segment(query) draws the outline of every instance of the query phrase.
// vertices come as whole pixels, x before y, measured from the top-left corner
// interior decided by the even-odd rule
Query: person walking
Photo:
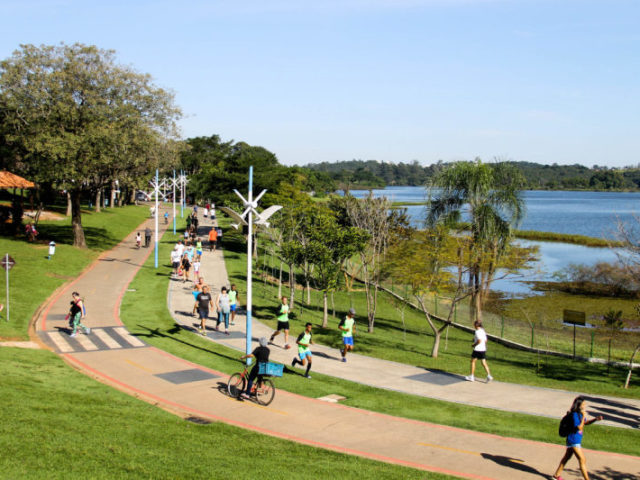
[[[141,242],[142,238],[141,237],[141,233],[139,232],[137,232],[136,237],[136,247],[138,250],[141,246]]]
[[[148,227],[146,227],[144,231],[145,243],[144,247],[147,249],[151,241],[152,233],[150,228]]]
[[[489,367],[486,360],[487,340],[487,335],[482,325],[482,321],[476,320],[474,324],[475,331],[473,344],[472,345],[473,349],[472,353],[470,375],[465,377],[466,381],[474,382],[475,380],[474,374],[477,360],[480,359],[483,366],[487,374],[487,383],[491,382],[493,378],[491,375]]]
[[[218,313],[218,317],[216,325],[216,331],[219,331],[219,327],[220,323],[224,322],[225,328],[225,334],[229,335],[228,329],[229,325],[230,301],[227,289],[224,285],[221,289],[221,292],[218,296],[216,300],[216,308]]]
[[[586,467],[586,459],[582,450],[581,443],[582,443],[584,426],[589,425],[597,421],[601,421],[603,417],[599,416],[586,420],[586,401],[584,397],[578,395],[573,402],[570,411],[572,423],[572,428],[566,439],[566,450],[552,478],[558,480],[563,480],[560,475],[568,461],[569,461],[574,454],[578,460],[580,470],[584,480],[589,480],[589,476]]]
[[[169,213],[167,212],[165,212],[164,215],[164,223],[165,225],[168,224]]]
[[[194,273],[194,282],[197,282],[199,278],[200,274],[201,263],[201,259],[200,255],[196,255],[192,264],[193,269]]]
[[[305,326],[305,330],[299,335],[296,342],[298,346],[298,353],[299,359],[295,357],[292,362],[292,367],[295,367],[298,363],[302,366],[306,366],[305,378],[312,378],[309,374],[312,364],[312,353],[310,349],[310,344],[313,344],[311,331],[312,329],[312,324],[308,321]]]
[[[218,236],[216,228],[212,228],[209,232],[208,238],[209,242],[209,249],[210,251],[214,251],[216,249],[216,245]]]
[[[249,374],[245,392],[243,392],[240,398],[245,399],[250,399],[251,390],[254,382],[259,376],[258,372],[260,363],[267,363],[269,360],[270,350],[267,345],[268,343],[266,337],[261,337],[259,340],[259,346],[255,348],[251,354],[244,355],[239,358],[242,360],[249,358],[254,358],[255,362]]]
[[[353,350],[354,343],[353,342],[353,335],[355,331],[355,319],[354,319],[356,312],[354,308],[350,308],[345,318],[339,323],[338,329],[342,331],[342,336],[343,346],[341,352],[342,358],[342,362],[347,362],[346,358],[347,352]]]
[[[185,283],[188,279],[189,281],[189,274],[191,266],[191,262],[188,254],[186,250],[183,255],[181,263],[183,275],[183,283]]]
[[[290,327],[288,314],[289,312],[288,298],[284,295],[281,299],[281,304],[278,310],[277,319],[277,327],[276,331],[272,334],[270,338],[269,343],[273,344],[274,339],[282,330],[284,333],[285,341],[284,346],[285,350],[290,348],[289,342],[289,333]]]
[[[238,301],[238,292],[235,284],[232,284],[229,292],[231,317],[230,320],[231,325],[235,325],[235,321],[237,305]]]
[[[79,292],[73,292],[72,295],[71,308],[70,308],[68,316],[72,323],[73,329],[70,337],[76,337],[76,333],[79,326],[84,330],[85,334],[90,334],[91,330],[90,328],[81,323],[81,319],[86,318],[86,312],[83,301],[80,297]]]
[[[177,247],[177,244],[171,252],[170,256],[173,272],[172,272],[174,276],[177,276],[178,268],[180,267],[181,255],[178,245]]]
[[[222,241],[223,233],[221,228],[220,227],[216,227],[217,234],[217,238],[216,245],[218,249],[222,249]]]
[[[209,287],[205,285],[200,293],[198,295],[194,307],[195,309],[197,305],[198,314],[200,319],[201,324],[200,329],[200,333],[204,336],[206,336],[206,322],[208,318],[209,314],[209,306],[213,307],[212,297],[210,293]]]

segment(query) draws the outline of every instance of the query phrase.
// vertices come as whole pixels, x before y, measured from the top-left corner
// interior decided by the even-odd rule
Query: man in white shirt
[[[474,323],[475,332],[473,345],[473,349],[471,361],[471,375],[464,377],[468,381],[474,382],[475,380],[474,376],[475,370],[476,360],[480,359],[483,366],[487,374],[487,383],[493,380],[493,378],[490,373],[489,367],[486,361],[487,335],[482,326],[482,322],[477,320]]]
[[[181,258],[182,256],[178,246],[176,245],[172,251],[170,257],[171,255],[171,261],[173,270],[173,274],[177,276],[177,272],[179,267]]]

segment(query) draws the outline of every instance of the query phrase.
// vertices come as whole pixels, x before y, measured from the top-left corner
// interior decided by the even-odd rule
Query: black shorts
[[[172,266],[175,270],[176,269],[179,267],[180,263],[178,262],[172,262]]]
[[[290,330],[290,325],[288,321],[283,322],[279,321],[277,323],[277,331],[284,330]]]
[[[202,309],[198,309],[199,318],[202,320],[203,319],[208,319],[209,314],[209,310]]]
[[[472,358],[484,360],[482,359],[486,359],[486,351],[475,351],[475,349],[472,353]]]

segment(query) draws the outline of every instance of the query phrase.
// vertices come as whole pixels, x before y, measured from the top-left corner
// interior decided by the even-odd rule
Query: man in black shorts
[[[271,335],[269,343],[273,343],[274,338],[282,331],[284,332],[285,341],[284,348],[289,350],[290,346],[288,342],[289,338],[289,332],[290,328],[288,314],[289,313],[288,298],[284,295],[281,300],[281,304],[278,310],[277,319],[277,328],[275,332]]]
[[[266,337],[260,337],[259,342],[260,346],[254,349],[252,353],[244,356],[240,357],[241,361],[247,358],[254,358],[255,362],[249,374],[248,380],[245,392],[242,393],[240,398],[249,399],[253,383],[258,376],[259,366],[260,363],[265,363],[269,361],[270,350],[267,346],[267,341]]]
[[[202,292],[199,293],[197,297],[196,304],[198,312],[201,324],[200,333],[204,336],[206,336],[206,321],[209,315],[209,307],[213,307],[212,296],[211,296],[209,287],[205,285],[203,288]]]
[[[481,321],[475,320],[474,325],[475,331],[472,356],[471,361],[471,375],[464,377],[468,381],[475,382],[474,372],[475,373],[476,362],[479,358],[487,374],[487,383],[493,380],[493,378],[490,373],[489,367],[486,361],[487,335],[482,325]]]

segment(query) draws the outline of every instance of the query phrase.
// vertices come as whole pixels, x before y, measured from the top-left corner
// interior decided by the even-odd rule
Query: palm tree
[[[438,173],[431,182],[433,187],[428,207],[427,224],[432,226],[438,223],[444,223],[453,227],[461,220],[463,211],[468,206],[471,258],[469,268],[469,279],[472,320],[482,320],[482,307],[501,259],[508,249],[512,235],[512,229],[524,216],[524,202],[520,193],[525,181],[521,172],[514,166],[507,163],[484,164],[479,158],[472,162],[458,162]]]

